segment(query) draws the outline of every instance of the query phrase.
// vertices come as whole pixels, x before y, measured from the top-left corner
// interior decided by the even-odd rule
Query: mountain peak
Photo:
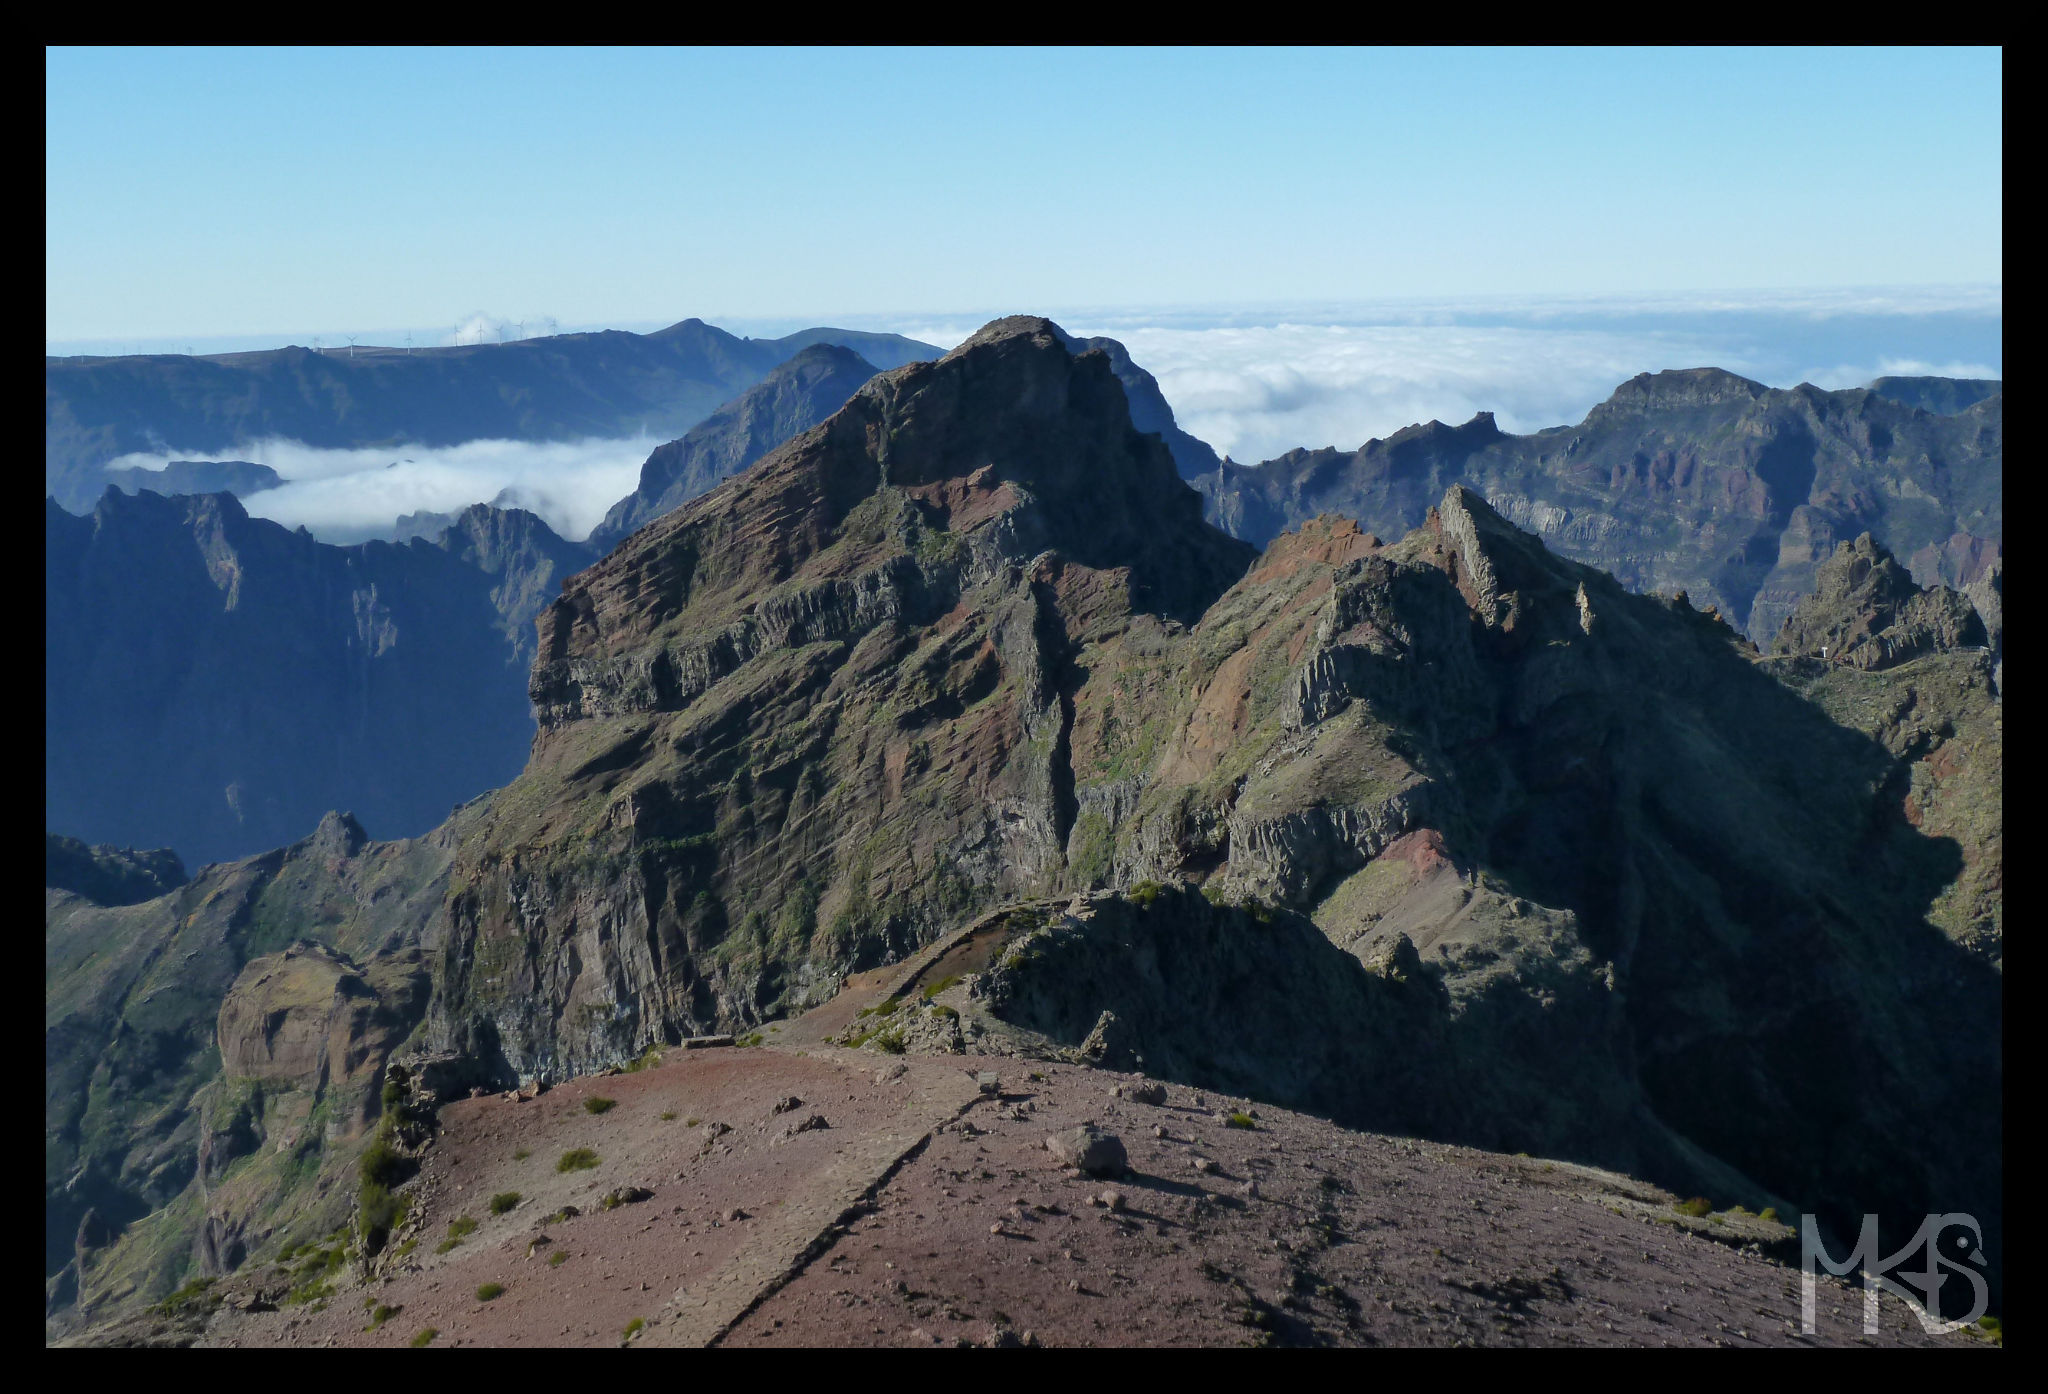
[[[1057,324],[1041,316],[1020,314],[1002,317],[987,323],[945,356],[950,360],[986,344],[1009,339],[1042,339],[1063,345],[1071,339]]]
[[[1594,408],[1594,413],[1630,412],[1673,407],[1736,404],[1760,399],[1771,390],[1762,384],[1714,366],[1641,373],[1618,386],[1607,401]]]

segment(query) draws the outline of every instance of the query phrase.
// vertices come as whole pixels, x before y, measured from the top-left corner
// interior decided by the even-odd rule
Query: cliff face
[[[519,675],[533,658],[532,617],[587,554],[558,538],[534,515],[474,507],[439,542],[333,547],[248,515],[230,495],[128,496],[109,490],[89,518],[46,505],[46,827],[93,841],[148,847],[170,843],[193,866],[291,842],[332,806],[354,806],[370,827],[384,833],[422,833],[446,817],[448,808],[516,775],[534,730]]]
[[[1605,570],[1634,590],[1686,590],[1697,603],[1712,604],[1759,642],[1773,636],[1837,542],[1868,532],[1902,558],[1922,583],[1969,584],[1996,558],[2002,534],[2002,396],[1986,396],[1949,415],[1937,415],[1870,390],[1770,389],[1717,369],[1640,374],[1578,424],[1519,437],[1503,434],[1486,413],[1458,428],[1431,421],[1352,451],[1297,451],[1255,467],[1224,466],[1197,481],[1218,524],[1259,544],[1321,512],[1349,515],[1368,530],[1394,537],[1418,525],[1445,488],[1462,482],[1559,553]]]
[[[905,950],[975,903],[1058,884],[1075,812],[1067,750],[1076,727],[1101,727],[1121,665],[1142,665],[1245,568],[1251,550],[1207,528],[1160,441],[1131,428],[1124,394],[1103,354],[1070,355],[1046,321],[999,321],[939,362],[873,379],[839,413],[714,492],[645,528],[577,581],[543,618],[532,695],[543,726],[527,775],[494,802],[487,835],[464,855],[466,889],[455,901],[438,1012],[451,1048],[501,1056],[506,1072],[569,1071],[672,1035],[743,1022],[828,993],[843,972]]]

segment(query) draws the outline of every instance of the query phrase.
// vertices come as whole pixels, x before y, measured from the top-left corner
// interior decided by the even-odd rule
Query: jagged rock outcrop
[[[217,1028],[221,1075],[198,1096],[195,1106],[201,1118],[196,1182],[205,1202],[194,1242],[197,1271],[216,1276],[239,1268],[253,1246],[301,1216],[310,1202],[326,1199],[328,1211],[346,1203],[348,1164],[358,1142],[379,1115],[386,1064],[419,1020],[428,996],[428,976],[418,946],[359,962],[324,946],[308,943],[250,960],[222,1001]]]
[[[1989,645],[1985,626],[1969,596],[1940,585],[1923,590],[1897,561],[1867,533],[1841,545],[1816,573],[1817,590],[1790,613],[1772,645],[1774,654],[1810,654],[1867,671],[1890,668],[1927,654]]]
[[[638,528],[706,492],[793,437],[821,423],[839,409],[878,370],[853,351],[822,342],[803,349],[769,373],[761,382],[722,406],[681,438],[657,448],[643,465],[636,490],[613,506],[588,540],[595,556],[602,556]]]
[[[1942,416],[1875,390],[1771,389],[1716,368],[1639,374],[1575,426],[1507,436],[1485,412],[1459,427],[1427,422],[1349,451],[1302,449],[1252,468],[1228,463],[1196,480],[1218,525],[1260,544],[1322,512],[1341,514],[1382,535],[1399,535],[1420,524],[1427,509],[1453,484],[1469,485],[1507,519],[1540,535],[1551,549],[1610,573],[1634,591],[1685,591],[1760,642],[1769,641],[1838,542],[1867,531],[1902,558],[1922,583],[1969,584],[1996,558],[2002,537],[2002,395],[1983,395]]]
[[[1956,848],[1962,866],[1929,908],[1929,919],[1958,943],[2002,966],[2002,731],[2001,708],[2002,562],[1963,595],[1943,587],[1918,588],[1892,556],[1866,536],[1842,545],[1820,572],[1820,589],[1797,607],[1774,644],[1774,671],[1844,725],[1868,734],[1898,760],[1889,788],[1910,824]]]
[[[65,890],[101,906],[121,906],[153,899],[180,886],[188,879],[182,862],[170,848],[141,851],[104,845],[88,846],[77,839],[46,833],[46,888]]]

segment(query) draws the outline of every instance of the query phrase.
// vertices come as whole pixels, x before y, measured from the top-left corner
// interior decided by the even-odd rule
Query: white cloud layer
[[[1993,286],[1432,301],[1297,307],[1077,311],[1053,317],[1076,336],[1106,335],[1124,342],[1135,362],[1154,373],[1182,428],[1244,464],[1269,459],[1297,446],[1351,448],[1430,418],[1455,423],[1492,410],[1504,430],[1522,432],[1576,422],[1624,381],[1643,371],[1714,365],[1783,388],[1805,381],[1832,389],[1860,385],[1882,374],[1999,377],[2002,290]],[[963,316],[891,324],[897,331],[951,348],[985,321]]]
[[[1350,448],[1430,418],[1455,424],[1491,410],[1504,430],[1523,432],[1575,422],[1628,378],[1645,371],[1715,365],[1784,388],[1805,380],[1830,389],[1858,385],[1883,374],[2000,377],[2002,292],[1990,287],[1870,292],[1420,302],[1296,308],[1076,312],[1054,316],[1072,334],[1114,336],[1156,377],[1182,428],[1242,463],[1256,463],[1300,446]],[[481,501],[530,508],[566,537],[583,539],[613,503],[632,491],[653,439],[542,444],[492,440],[439,449],[321,450],[277,439],[229,452],[270,466],[291,482],[244,501],[251,512],[341,543],[390,536],[397,516],[416,511],[451,512]],[[876,324],[950,349],[994,314]],[[479,312],[451,336],[469,343],[519,333],[521,326]],[[159,468],[172,458],[218,458],[221,452],[168,451],[116,460],[111,467]],[[549,327],[543,316],[531,316],[523,331]]]
[[[1418,325],[1336,326],[1281,324],[1275,326],[1197,330],[1130,328],[1118,333],[1135,361],[1154,373],[1182,428],[1244,464],[1271,458],[1297,446],[1351,449],[1420,421],[1463,422],[1479,411],[1493,411],[1504,431],[1525,432],[1577,419],[1635,372],[1707,362],[1704,345],[1665,335],[1605,331]],[[1717,364],[1742,373],[1751,365],[1721,353]]]
[[[496,501],[534,511],[562,536],[577,540],[586,537],[613,504],[636,488],[640,468],[658,441],[642,438],[551,443],[481,440],[445,448],[321,449],[282,439],[263,440],[228,452],[171,451],[123,456],[108,467],[160,469],[171,459],[241,458],[269,466],[289,482],[280,487],[250,495],[242,501],[249,512],[294,527],[302,525],[323,541],[346,543],[391,536],[396,518],[415,511],[456,512],[474,503]]]

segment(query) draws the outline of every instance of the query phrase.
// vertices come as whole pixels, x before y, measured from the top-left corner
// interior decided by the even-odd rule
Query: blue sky
[[[592,324],[936,321],[994,311],[1206,307],[1213,318],[1273,305],[1889,286],[1997,286],[2002,280],[2002,58],[1996,50],[1538,51],[308,51],[52,50],[47,53],[47,341],[162,341],[448,327],[474,312]]]

